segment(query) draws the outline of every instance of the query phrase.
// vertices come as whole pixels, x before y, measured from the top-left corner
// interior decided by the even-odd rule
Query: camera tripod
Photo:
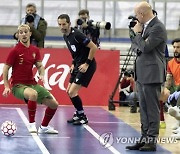
[[[114,100],[114,97],[121,81],[123,75],[126,70],[130,60],[133,55],[132,46],[131,46],[128,51],[128,53],[125,60],[123,65],[118,79],[115,86],[114,91],[113,89],[112,93],[109,98],[109,102],[108,109],[111,110],[115,110],[115,106],[114,103],[120,103],[120,100]],[[138,100],[136,99],[137,98],[135,95],[134,101]]]

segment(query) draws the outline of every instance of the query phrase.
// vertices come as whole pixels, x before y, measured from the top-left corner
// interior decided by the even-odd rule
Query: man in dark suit
[[[147,2],[144,1],[137,4],[134,10],[137,19],[138,19],[137,23],[132,30],[134,34],[131,38],[132,44],[132,50],[137,53],[137,57],[135,63],[135,76],[139,97],[140,109],[141,131],[141,137],[139,142],[132,146],[128,146],[125,148],[131,150],[150,151],[156,151],[156,140],[159,134],[160,113],[159,108],[160,108],[159,99],[161,91],[161,85],[165,82],[166,66],[165,52],[167,37],[167,33],[164,25],[160,21],[153,13],[152,8]]]

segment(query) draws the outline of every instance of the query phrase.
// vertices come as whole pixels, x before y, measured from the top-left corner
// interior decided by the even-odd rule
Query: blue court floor
[[[59,106],[59,107],[54,117],[49,124],[59,131],[59,134],[55,135],[44,135],[30,134],[26,126],[28,122],[27,109],[27,105],[0,105],[0,124],[7,120],[11,120],[15,122],[17,126],[17,131],[15,135],[11,137],[7,137],[0,133],[0,154],[65,154],[125,154],[143,154],[144,152],[137,151],[129,151],[125,149],[126,146],[132,144],[139,138],[140,134],[136,130],[119,119],[107,111],[100,107],[85,107],[85,111],[88,117],[89,121],[88,125],[79,126],[75,126],[66,122],[67,119],[71,118],[74,111],[73,106]],[[36,119],[37,127],[41,124],[41,121],[44,115],[45,106],[38,106],[36,115]],[[171,153],[158,145],[156,152],[145,152],[144,153],[159,154],[167,154]]]

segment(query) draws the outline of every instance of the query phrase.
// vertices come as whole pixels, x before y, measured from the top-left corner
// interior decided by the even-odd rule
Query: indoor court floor
[[[129,113],[129,107],[116,107],[116,111],[108,111],[107,107],[85,107],[85,111],[88,117],[89,121],[88,125],[79,126],[75,126],[66,122],[67,119],[71,118],[74,111],[73,106],[59,106],[59,107],[54,117],[49,124],[59,131],[59,134],[55,135],[50,135],[46,134],[42,135],[35,134],[31,134],[28,132],[27,125],[28,121],[27,116],[27,105],[0,105],[0,124],[7,120],[11,120],[16,123],[17,127],[17,131],[15,135],[11,137],[7,137],[0,133],[0,154],[67,154],[127,154],[142,154],[144,153],[159,154],[180,153],[179,146],[179,141],[171,143],[159,143],[156,152],[151,152],[129,151],[125,149],[126,146],[134,143],[140,136],[139,130],[140,126],[139,121],[139,113]],[[166,114],[165,117],[167,121],[167,128],[163,130],[160,130],[160,136],[168,138],[169,137],[165,135],[170,135],[171,133],[170,126],[175,120]],[[41,105],[43,106],[38,106],[36,116],[36,120],[37,128],[40,124],[44,114],[45,106]]]

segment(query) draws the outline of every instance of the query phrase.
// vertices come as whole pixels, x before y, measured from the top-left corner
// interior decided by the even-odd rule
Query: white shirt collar
[[[145,29],[148,25],[152,20],[152,19],[156,18],[154,16],[153,18],[149,20],[145,23],[144,22],[144,27]]]

